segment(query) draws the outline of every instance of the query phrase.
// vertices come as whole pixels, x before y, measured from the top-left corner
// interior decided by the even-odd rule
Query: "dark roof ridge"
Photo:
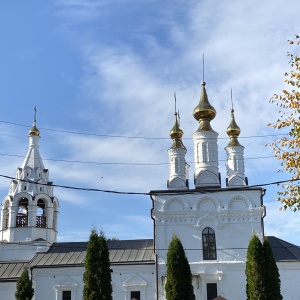
[[[271,246],[275,260],[278,261],[300,261],[300,247],[294,244],[293,244],[281,239],[274,236],[267,236]]]
[[[299,249],[300,246],[297,245],[286,241],[282,239],[275,236],[266,236],[267,238],[271,237],[272,238],[278,239],[276,240],[292,245],[290,246],[298,247]]]

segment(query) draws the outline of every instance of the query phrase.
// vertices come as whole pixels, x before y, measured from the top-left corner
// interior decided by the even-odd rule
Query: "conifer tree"
[[[166,288],[166,300],[194,300],[195,296],[193,291],[192,280],[192,276],[188,260],[187,259],[181,242],[179,238],[174,235],[171,241],[168,249],[167,258],[167,280],[165,290]]]
[[[20,277],[18,278],[16,286],[16,290],[15,294],[16,300],[31,300],[34,294],[34,290],[32,287],[32,281],[29,279],[28,270],[29,269],[25,268],[22,273]]]
[[[267,300],[265,293],[264,270],[263,248],[260,239],[254,234],[250,240],[247,253],[246,272],[246,280],[247,278],[246,288],[247,300]]]
[[[281,294],[280,287],[281,283],[280,282],[280,277],[277,265],[273,255],[272,249],[269,242],[267,238],[265,238],[264,241],[263,245],[264,261],[265,276],[264,281],[265,279],[265,285],[266,299],[280,300],[283,299]]]
[[[112,300],[112,291],[111,274],[109,256],[109,252],[106,239],[102,231],[98,234],[94,228],[91,232],[87,248],[86,256],[85,261],[85,271],[83,275],[84,286],[83,293],[83,300]]]

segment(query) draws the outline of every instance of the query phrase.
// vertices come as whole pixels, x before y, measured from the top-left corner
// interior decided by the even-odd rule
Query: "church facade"
[[[206,90],[206,84],[202,82],[202,89],[199,103],[194,110],[193,114],[199,126],[193,135],[194,147],[194,179],[192,185],[189,180],[189,166],[184,158],[187,151],[182,140],[183,132],[180,127],[178,115],[175,110],[174,124],[170,132],[172,144],[168,151],[169,159],[169,177],[166,190],[154,190],[149,193],[152,203],[151,216],[154,223],[153,239],[119,240],[108,240],[112,272],[113,299],[161,300],[165,299],[166,267],[167,248],[172,237],[175,233],[181,240],[190,264],[196,300],[212,300],[218,296],[231,300],[246,299],[246,283],[245,268],[247,248],[251,237],[254,233],[262,240],[264,236],[264,218],[266,211],[263,201],[265,190],[260,187],[249,187],[244,167],[244,147],[237,141],[241,130],[236,123],[233,108],[227,132],[230,141],[225,149],[227,156],[226,166],[227,170],[226,186],[222,188],[218,165],[218,133],[213,130],[211,124],[216,115],[216,111],[209,101]],[[39,142],[40,134],[35,121],[29,133],[29,149],[24,161],[10,185],[8,194],[2,201],[0,228],[0,299],[13,300],[17,279],[24,268],[28,268],[35,291],[34,300],[77,300],[82,299],[84,263],[87,242],[57,243],[57,227],[59,203],[53,192],[53,187],[49,179],[49,171],[44,167],[39,151]],[[280,273],[283,299],[299,299],[300,290],[297,280],[300,275],[300,247],[274,237],[269,238]]]

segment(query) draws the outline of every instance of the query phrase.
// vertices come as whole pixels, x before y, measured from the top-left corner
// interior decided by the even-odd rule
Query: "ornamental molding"
[[[223,229],[224,225],[225,224],[221,224],[220,220],[219,215],[211,214],[207,214],[203,216],[199,217],[194,227],[197,229],[200,229],[206,227],[207,223],[211,223],[216,227],[219,229]]]
[[[12,201],[17,205],[19,200],[22,198],[26,198],[28,201],[29,205],[32,204],[33,204],[33,199],[32,195],[27,192],[20,192],[18,193],[17,193],[14,197]]]
[[[186,188],[186,184],[184,179],[183,181],[180,177],[176,177],[174,178],[170,181],[169,182],[169,188]]]
[[[245,209],[248,210],[252,209],[253,205],[251,201],[248,197],[239,195],[235,195],[237,196],[232,197],[225,206],[225,208],[229,209],[233,209],[234,208],[234,204],[240,204],[236,206],[238,207],[241,207],[243,204],[245,207],[241,209]]]
[[[56,289],[72,288],[72,287],[74,288],[78,286],[77,282],[76,282],[70,278],[67,278],[55,284],[55,289]]]
[[[183,157],[183,159],[186,153],[186,150],[184,149],[178,148],[174,148],[176,149],[169,149],[168,151],[170,156],[175,156],[179,155]]]
[[[204,197],[199,199],[194,207],[194,210],[197,211],[201,211],[201,206],[207,206],[207,204],[212,204],[214,207],[214,209],[208,209],[215,211],[221,208],[221,206],[219,200],[217,198],[210,196],[204,196]]]
[[[163,207],[162,210],[166,212],[166,211],[170,211],[172,207],[172,205],[177,204],[177,208],[178,207],[178,203],[182,208],[181,210],[175,210],[177,211],[181,211],[186,210],[190,207],[189,206],[187,202],[181,198],[175,197],[172,198],[167,200],[163,203]]]
[[[219,185],[220,183],[218,175],[212,172],[207,170],[207,166],[210,165],[214,165],[214,162],[207,162],[205,166],[203,163],[198,163],[198,165],[203,165],[203,166],[197,168],[201,171],[195,175],[196,179],[195,186],[198,187],[202,186]]]
[[[147,284],[147,282],[139,276],[138,275],[134,275],[125,280],[122,284],[123,288],[126,287],[134,287],[132,286],[141,287],[145,287]]]
[[[194,142],[195,141],[197,141],[197,139],[214,138],[216,138],[220,135],[217,132],[213,131],[197,131],[193,133]],[[213,140],[211,142],[215,143],[217,142]]]

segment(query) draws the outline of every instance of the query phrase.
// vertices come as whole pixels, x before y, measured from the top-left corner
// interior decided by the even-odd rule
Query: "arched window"
[[[36,227],[42,228],[46,228],[46,223],[45,208],[45,204],[44,200],[40,199],[39,199],[37,203],[36,223]]]
[[[16,223],[16,227],[27,227],[28,225],[28,199],[26,198],[21,198],[19,201],[18,211]]]
[[[215,260],[217,259],[216,248],[216,244],[215,233],[213,229],[208,227],[202,231],[202,237],[203,255],[203,259],[206,260]]]

